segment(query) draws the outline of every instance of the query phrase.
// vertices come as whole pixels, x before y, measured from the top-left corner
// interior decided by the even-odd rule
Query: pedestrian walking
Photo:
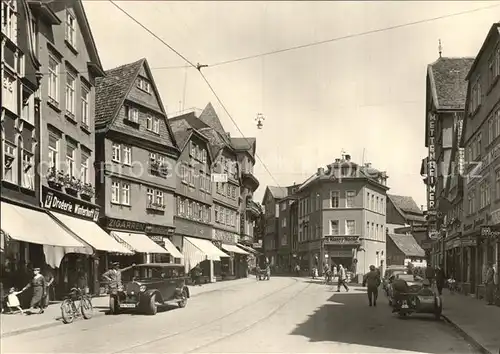
[[[435,277],[436,285],[439,296],[443,295],[442,294],[442,291],[447,278],[444,269],[444,265],[441,265],[437,267]]]
[[[370,272],[364,275],[363,282],[363,287],[367,285],[367,293],[369,302],[369,306],[377,306],[376,304],[378,296],[378,289],[381,283],[380,274],[374,265],[370,265]]]
[[[338,280],[338,287],[337,292],[340,292],[340,287],[343,286],[348,293],[349,289],[349,288],[346,283],[347,277],[346,271],[342,264],[339,265]]]
[[[20,311],[21,315],[25,313],[21,307],[19,300],[17,296],[19,294],[21,294],[21,291],[15,291],[17,290],[13,287],[9,290],[9,294],[7,298],[7,302],[6,306],[10,313],[12,313],[16,311],[14,310]],[[3,313],[3,309],[2,307],[2,311]]]
[[[495,274],[495,270],[493,267],[493,262],[488,262],[488,266],[486,274],[485,282],[486,292],[486,296],[487,304],[490,305],[494,305],[494,290],[495,286],[494,282]]]
[[[40,268],[33,268],[33,277],[31,281],[20,291],[21,293],[30,288],[34,289],[33,290],[33,294],[31,298],[30,306],[30,310],[38,308],[39,310],[38,314],[42,314],[44,311],[44,304],[45,296],[47,289],[47,284],[44,277],[40,272]]]

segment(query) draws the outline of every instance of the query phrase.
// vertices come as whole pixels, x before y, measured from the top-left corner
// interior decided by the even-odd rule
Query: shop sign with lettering
[[[335,251],[330,251],[328,252],[329,258],[338,258],[342,257],[343,258],[352,257],[352,251],[350,250],[333,250]]]
[[[228,244],[236,244],[237,242],[237,235],[233,233],[227,231],[219,230],[213,230],[213,240],[220,241],[223,243]]]
[[[461,240],[461,243],[463,247],[473,247],[477,245],[477,243],[476,239],[468,238],[466,238]]]
[[[197,238],[212,239],[212,231],[210,227],[201,223],[190,220],[187,220],[183,218],[178,217],[174,217],[175,229],[175,233],[178,235],[188,236],[192,236]]]
[[[135,232],[166,236],[173,236],[175,228],[170,227],[161,225],[156,225],[127,220],[107,217],[105,224],[106,228],[110,229],[125,230],[131,232]]]
[[[162,247],[166,246],[165,245],[164,237],[159,235],[150,235],[149,238],[157,244],[161,246]]]
[[[436,193],[437,171],[436,157],[435,144],[436,115],[432,113],[428,115],[429,122],[428,127],[428,159],[427,174],[428,208],[428,212],[434,212],[436,207]]]
[[[357,236],[325,236],[324,240],[324,244],[327,245],[336,245],[347,244],[356,245],[360,243],[359,241],[359,237]]]
[[[97,222],[99,215],[99,207],[89,203],[84,202],[66,195],[63,193],[51,190],[43,185],[42,190],[42,199],[44,208],[55,211],[90,220]]]

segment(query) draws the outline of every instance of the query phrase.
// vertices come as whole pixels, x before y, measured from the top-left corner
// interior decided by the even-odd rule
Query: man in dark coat
[[[447,278],[444,270],[444,266],[442,265],[437,267],[435,277],[437,290],[440,297],[442,295],[442,291]]]
[[[381,283],[380,274],[378,270],[376,269],[374,265],[370,265],[370,271],[364,277],[363,282],[363,286],[367,286],[367,291],[369,302],[369,306],[377,306],[376,303],[378,296],[378,288]]]

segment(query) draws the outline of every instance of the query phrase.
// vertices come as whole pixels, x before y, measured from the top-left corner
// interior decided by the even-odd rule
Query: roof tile
[[[464,109],[465,105],[467,90],[467,83],[466,78],[471,67],[474,61],[474,58],[447,58],[443,57],[429,65],[428,69],[431,79],[431,83],[434,87],[437,97],[436,107],[439,109]]]
[[[388,194],[387,195],[395,206],[400,209],[404,212],[408,212],[416,214],[422,214],[423,216],[423,213],[414,200],[411,196],[404,196]]]

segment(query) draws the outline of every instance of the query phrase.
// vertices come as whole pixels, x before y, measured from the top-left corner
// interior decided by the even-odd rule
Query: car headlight
[[[141,292],[147,291],[146,290],[146,286],[145,285],[141,285],[139,289],[140,291]]]

